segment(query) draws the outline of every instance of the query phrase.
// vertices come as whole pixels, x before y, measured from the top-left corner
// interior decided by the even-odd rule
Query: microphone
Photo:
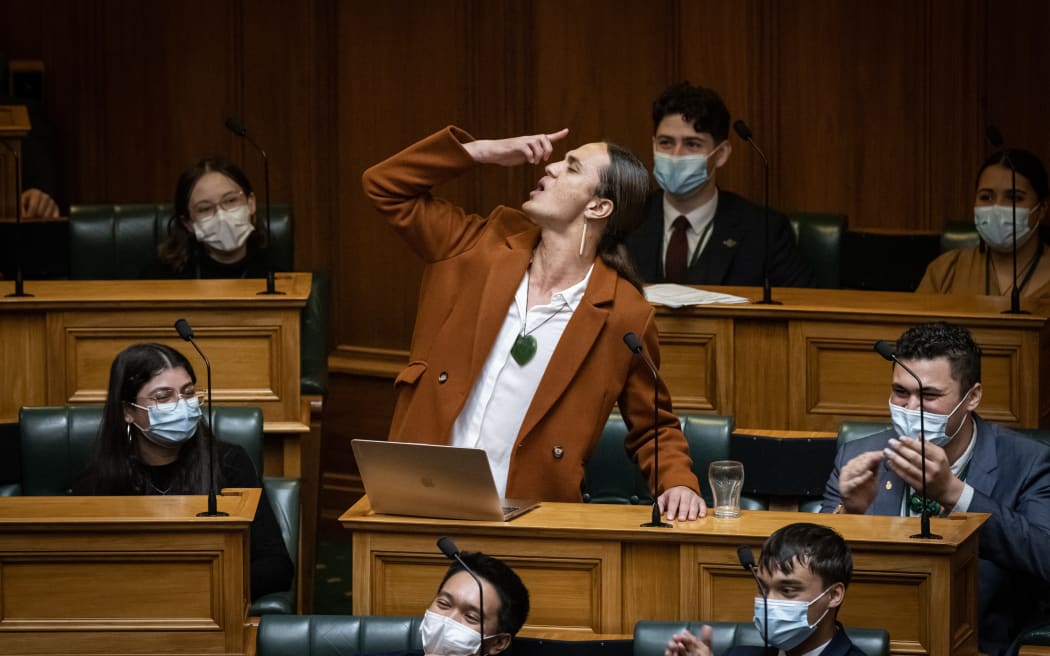
[[[898,359],[890,343],[885,340],[878,340],[874,345],[875,351],[885,359],[899,366],[917,382],[919,390],[920,418],[920,453],[922,461],[921,467],[922,487],[921,493],[923,501],[920,523],[920,533],[910,536],[911,538],[928,539],[941,539],[940,535],[932,534],[930,528],[930,520],[928,506],[926,466],[926,441],[924,423],[925,412],[924,407],[924,386],[922,381],[911,369]]]
[[[745,570],[749,571],[753,577],[763,598],[763,612],[764,616],[763,633],[763,638],[765,650],[769,651],[768,630],[768,593],[767,589],[757,575],[756,567],[753,553],[751,548],[746,545],[740,545],[737,550],[738,560]]]
[[[475,581],[478,587],[479,595],[479,621],[481,640],[481,645],[479,649],[479,656],[484,655],[484,618],[483,585],[480,577],[464,562],[458,549],[452,539],[446,536],[442,536],[437,541],[437,545],[441,552],[449,559],[458,562],[463,568]]]
[[[190,343],[204,361],[206,366],[207,377],[208,419],[208,427],[210,435],[210,440],[208,446],[209,457],[208,470],[209,483],[208,502],[208,510],[196,516],[227,516],[228,513],[217,511],[217,494],[215,482],[215,460],[216,450],[214,428],[214,414],[212,402],[212,379],[210,362],[197,343],[194,337],[193,329],[185,318],[181,318],[175,321],[174,326],[179,336],[184,340]]]
[[[658,393],[659,387],[659,376],[657,368],[644,349],[641,342],[634,332],[629,331],[624,335],[623,340],[629,349],[636,355],[640,357],[653,374],[654,384],[654,399],[653,403],[654,417],[653,429],[654,455],[652,481],[653,495],[652,514],[651,521],[640,525],[642,527],[672,528],[671,524],[662,521],[658,502],[659,488],[659,432],[658,428],[659,418]]]
[[[22,250],[20,246],[22,213],[21,206],[21,190],[22,186],[21,171],[21,160],[17,151],[5,141],[0,141],[4,148],[11,154],[15,161],[16,182],[14,188],[14,195],[16,218],[14,241],[16,270],[15,279],[15,291],[4,297],[32,297],[33,294],[24,293],[24,276],[22,264]]]
[[[1010,298],[1010,309],[1002,312],[1008,314],[1028,314],[1020,309],[1020,290],[1018,286],[1017,260],[1016,221],[1016,169],[1008,149],[1004,147],[1004,141],[1001,133],[997,127],[990,125],[986,128],[986,138],[989,144],[994,148],[1003,150],[1004,158],[1011,171],[1011,198],[1012,220],[1012,286]]]
[[[266,208],[267,252],[272,249],[271,214],[269,167],[269,160],[266,151],[248,134],[247,129],[241,121],[236,116],[229,116],[225,122],[225,126],[231,133],[246,140],[259,154],[263,161],[264,177],[264,189]],[[272,258],[268,257],[267,265],[266,290],[258,293],[271,295],[284,293],[275,290],[275,274]]]
[[[782,304],[772,299],[772,290],[768,272],[769,254],[769,192],[770,170],[768,159],[754,141],[752,131],[743,120],[737,120],[733,126],[738,136],[749,144],[754,151],[759,155],[763,162],[764,176],[764,199],[763,203],[764,221],[764,241],[762,270],[763,274],[763,299],[755,304]]]

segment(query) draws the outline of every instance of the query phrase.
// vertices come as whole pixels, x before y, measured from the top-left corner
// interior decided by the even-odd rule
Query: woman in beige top
[[[1012,198],[1016,193],[1017,249],[1017,280],[1022,298],[1033,299],[1050,295],[1050,255],[1044,256],[1045,247],[1039,235],[1039,225],[1047,210],[1048,199],[1048,175],[1043,163],[1032,153],[1019,149],[1006,149],[992,154],[982,165],[977,178],[974,214],[976,228],[982,240],[977,246],[955,249],[941,255],[930,264],[916,291],[923,293],[946,293],[968,295],[1009,295],[1013,288],[1013,217]],[[1016,190],[1012,189],[1010,160],[1016,169]]]

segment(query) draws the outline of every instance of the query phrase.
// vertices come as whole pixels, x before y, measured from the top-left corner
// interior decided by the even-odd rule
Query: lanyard
[[[1025,286],[1033,276],[1043,253],[1044,244],[1040,241],[1035,255],[1027,271],[1018,288],[1019,294]],[[990,269],[992,252],[989,247],[986,253],[985,280],[985,295],[990,295]],[[1034,237],[1038,238],[1038,234]]]

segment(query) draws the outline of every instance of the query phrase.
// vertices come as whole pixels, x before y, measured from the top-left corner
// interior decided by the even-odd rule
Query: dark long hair
[[[194,254],[200,255],[203,247],[197,240],[193,230],[186,226],[191,223],[189,204],[191,194],[197,183],[206,173],[215,172],[222,174],[239,186],[247,198],[253,194],[252,185],[241,169],[222,157],[212,156],[201,160],[181,174],[176,184],[174,199],[174,213],[168,222],[168,237],[158,245],[158,257],[175,271],[180,272],[184,270]],[[255,228],[248,238],[248,251],[253,252],[266,246],[267,242],[266,226],[256,221],[253,214],[252,221]]]
[[[649,177],[647,169],[635,155],[625,148],[609,141],[604,141],[611,163],[601,172],[596,196],[613,201],[613,210],[608,218],[606,228],[598,245],[598,254],[602,261],[638,289],[642,290],[642,280],[623,242],[624,238],[644,221],[644,206],[649,190]]]
[[[195,384],[196,377],[190,362],[178,351],[160,343],[141,343],[130,346],[117,355],[111,366],[107,397],[97,435],[92,459],[83,478],[82,486],[90,493],[108,495],[145,495],[157,492],[151,487],[150,468],[140,460],[136,446],[136,439],[143,439],[135,426],[126,423],[124,416],[125,404],[135,402],[140,390],[155,376],[168,369],[183,368]],[[207,448],[216,441],[208,439],[208,426],[202,421],[193,437],[182,445],[174,465],[169,492],[173,494],[206,494],[208,490]],[[220,484],[218,471],[216,467],[216,485]]]
[[[1009,163],[1012,162],[1018,176],[1023,176],[1031,185],[1039,203],[1045,200],[1050,192],[1050,183],[1048,183],[1048,173],[1042,161],[1035,155],[1027,150],[1010,148],[998,150],[990,154],[982,164],[977,173],[975,181],[975,188],[978,187],[980,178],[984,171],[991,166],[1000,165],[1008,169],[1010,168]]]

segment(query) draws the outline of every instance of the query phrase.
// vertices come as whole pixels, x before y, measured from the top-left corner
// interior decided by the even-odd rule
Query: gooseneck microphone
[[[228,513],[217,511],[217,493],[215,481],[215,456],[217,451],[214,427],[214,414],[212,402],[212,379],[210,362],[196,342],[192,328],[185,318],[181,318],[175,321],[174,327],[181,338],[190,343],[204,361],[206,366],[207,380],[208,415],[208,431],[210,435],[207,447],[209,453],[208,474],[209,481],[208,490],[208,508],[206,512],[198,513],[198,516],[227,516]]]
[[[764,192],[763,209],[764,217],[762,274],[763,272],[763,299],[756,304],[782,304],[772,299],[772,288],[769,276],[769,212],[770,208],[769,197],[770,169],[768,160],[762,151],[753,140],[753,133],[743,120],[737,120],[733,126],[736,133],[742,140],[746,141],[762,160],[764,173]]]
[[[924,424],[925,411],[924,406],[924,386],[922,380],[908,367],[899,360],[890,343],[885,340],[878,340],[873,348],[885,359],[899,366],[917,382],[918,387],[920,410],[920,453],[922,462],[921,467],[922,488],[921,493],[923,506],[921,511],[920,528],[920,533],[910,536],[911,538],[928,539],[941,539],[940,535],[932,534],[930,529],[929,500],[927,493],[926,454],[926,440]]]
[[[988,126],[986,130],[986,137],[989,144],[994,148],[1002,150],[1005,160],[1011,171],[1011,198],[1012,220],[1012,286],[1010,298],[1010,309],[1003,312],[1009,314],[1028,314],[1020,309],[1020,290],[1018,284],[1017,253],[1016,188],[1016,169],[1008,149],[1004,147],[1004,142],[1001,132],[994,126]]]
[[[14,239],[16,272],[15,277],[15,291],[5,297],[32,297],[33,295],[24,292],[24,274],[22,264],[22,250],[20,246],[21,236],[22,211],[21,196],[22,181],[21,174],[21,160],[17,151],[5,141],[0,140],[0,144],[11,154],[15,161],[16,179],[14,189],[14,196],[16,216]]]
[[[271,229],[271,210],[269,164],[268,154],[248,133],[243,123],[236,116],[229,116],[225,122],[225,127],[236,136],[243,138],[254,147],[262,159],[264,174],[264,192],[266,205],[267,255],[267,267],[266,290],[258,294],[284,294],[275,289],[275,273],[272,252],[273,235]]]
[[[475,581],[478,587],[479,597],[479,622],[481,641],[481,645],[479,649],[479,656],[484,654],[484,623],[485,617],[484,613],[483,586],[481,579],[463,560],[459,551],[452,539],[446,536],[442,536],[437,541],[437,546],[446,557],[457,562]]]
[[[645,351],[641,342],[634,332],[629,332],[624,335],[623,339],[628,348],[636,355],[640,357],[652,372],[654,389],[653,411],[654,451],[652,482],[653,494],[652,514],[651,521],[640,525],[642,527],[672,528],[671,524],[662,521],[658,500],[659,492],[659,408],[658,403],[659,375],[656,366]]]
[[[738,559],[743,568],[751,573],[763,598],[763,639],[765,651],[769,652],[768,629],[768,590],[759,578],[757,574],[754,556],[751,547],[744,545],[739,545],[737,551],[738,555]]]

